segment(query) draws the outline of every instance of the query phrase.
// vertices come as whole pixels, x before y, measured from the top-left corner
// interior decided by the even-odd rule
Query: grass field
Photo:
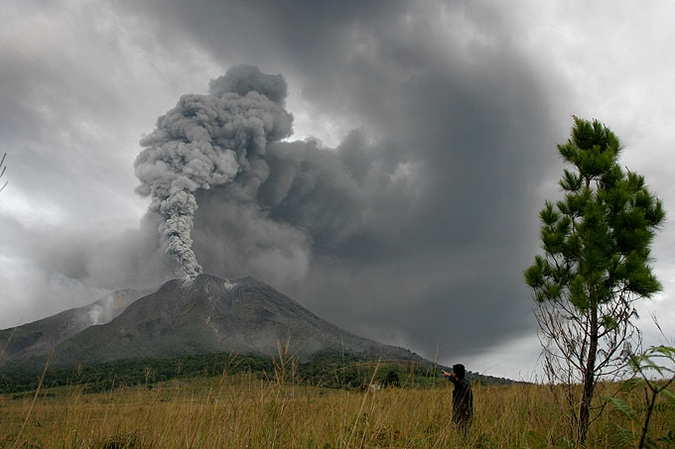
[[[253,374],[238,374],[207,378],[183,379],[134,387],[114,388],[102,393],[85,393],[82,386],[62,387],[0,396],[0,447],[45,448],[401,448],[446,448],[459,447],[516,448],[571,447],[564,439],[570,435],[568,422],[548,386],[531,384],[515,384],[504,386],[474,385],[475,420],[469,437],[465,439],[456,431],[450,419],[451,385],[440,380],[437,385],[423,388],[396,388],[370,392],[342,389],[333,389],[267,380]],[[607,407],[601,418],[592,424],[587,447],[610,448],[635,446],[628,432],[640,432],[640,420],[633,421],[618,411]],[[654,436],[663,435],[675,427],[675,410],[666,403],[661,403],[649,426]],[[642,398],[639,391],[627,398],[638,413]],[[617,385],[604,386],[600,394],[615,393]]]

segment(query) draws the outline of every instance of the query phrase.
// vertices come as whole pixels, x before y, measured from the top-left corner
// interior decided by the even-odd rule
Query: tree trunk
[[[579,413],[578,443],[580,447],[584,447],[590,422],[590,414],[591,402],[593,397],[595,385],[595,366],[598,347],[598,317],[597,308],[592,308],[590,314],[590,326],[589,345],[587,362],[584,374],[583,385],[583,389]]]

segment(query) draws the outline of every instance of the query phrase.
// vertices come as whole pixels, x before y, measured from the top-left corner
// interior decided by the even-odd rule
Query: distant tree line
[[[83,385],[86,392],[106,391],[116,387],[150,386],[155,383],[181,378],[210,377],[228,374],[253,373],[264,379],[274,381],[279,380],[278,362],[270,357],[255,355],[242,355],[225,353],[192,355],[173,358],[150,358],[128,359],[106,363],[48,366],[41,388],[75,385]],[[291,360],[293,375],[282,380],[329,388],[360,389],[373,383],[386,388],[419,388],[432,387],[447,384],[439,374],[441,368],[430,363],[426,364],[407,361],[384,361],[365,356],[328,351],[318,355],[310,361]],[[11,362],[0,368],[0,393],[15,393],[36,390],[46,359],[32,359],[27,361]],[[513,381],[468,373],[474,382],[492,384],[507,384]]]
[[[264,373],[273,371],[272,361],[267,358],[258,356],[243,356],[228,354],[203,354],[171,358],[156,358],[128,359],[112,362],[92,364],[80,364],[76,366],[52,366],[48,368],[41,387],[47,388],[70,385],[85,385],[85,392],[97,392],[109,390],[115,387],[146,385],[178,378],[209,377],[221,375],[225,372],[234,374],[244,372],[253,372]],[[12,362],[0,368],[0,393],[14,393],[36,389],[45,360],[34,359],[30,361]]]

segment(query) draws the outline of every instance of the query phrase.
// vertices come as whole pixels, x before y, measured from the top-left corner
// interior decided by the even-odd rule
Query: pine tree
[[[540,213],[542,253],[536,256],[533,265],[524,272],[526,282],[531,288],[536,305],[535,312],[541,334],[545,367],[550,381],[567,385],[566,403],[573,408],[571,415],[578,445],[584,445],[593,417],[592,401],[598,381],[618,373],[626,364],[635,344],[640,342],[639,332],[633,322],[637,315],[634,303],[643,298],[649,298],[662,288],[652,271],[650,246],[665,217],[661,201],[650,192],[643,177],[620,166],[618,160],[622,148],[616,135],[597,120],[591,122],[574,117],[574,126],[569,140],[558,147],[559,155],[573,169],[565,169],[559,183],[565,197],[554,205],[548,200]],[[582,385],[580,396],[573,385]],[[600,406],[595,416],[602,411]]]

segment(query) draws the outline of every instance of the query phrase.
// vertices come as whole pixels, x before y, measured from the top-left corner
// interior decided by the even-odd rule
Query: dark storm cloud
[[[529,295],[521,280],[521,272],[533,250],[541,168],[551,162],[549,110],[537,79],[528,62],[509,44],[508,31],[483,3],[453,2],[332,2],[171,2],[130,6],[204,44],[216,58],[242,58],[297,82],[307,102],[337,119],[347,118],[359,126],[335,148],[325,148],[313,140],[270,143],[263,157],[269,172],[250,199],[232,201],[232,185],[196,193],[199,208],[195,215],[194,248],[205,271],[225,276],[254,275],[266,279],[335,323],[374,338],[396,341],[432,357],[438,343],[448,356],[463,356],[531,330]],[[460,334],[467,340],[461,349],[450,342]]]

